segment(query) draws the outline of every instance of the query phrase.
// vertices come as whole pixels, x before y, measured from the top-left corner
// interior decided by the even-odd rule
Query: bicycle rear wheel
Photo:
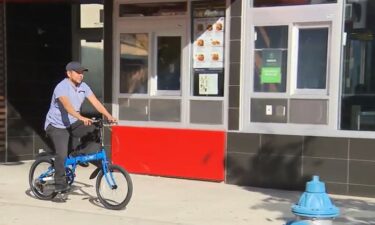
[[[51,159],[44,158],[42,159],[37,159],[32,165],[29,172],[29,181],[30,189],[37,198],[43,200],[50,200],[54,198],[57,194],[57,193],[52,190],[45,188],[46,184],[47,184],[54,181],[54,169],[53,160]]]
[[[109,165],[109,172],[105,175],[102,169],[98,175],[96,183],[96,190],[99,200],[106,208],[115,210],[119,210],[124,208],[129,202],[131,198],[133,189],[132,182],[129,174],[121,167],[117,165]],[[114,184],[113,186],[108,183]]]

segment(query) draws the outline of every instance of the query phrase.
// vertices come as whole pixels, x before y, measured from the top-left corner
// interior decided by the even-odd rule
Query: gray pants
[[[58,128],[48,125],[46,132],[47,136],[51,139],[55,152],[55,183],[60,184],[66,182],[65,173],[65,166],[64,168],[65,159],[70,152],[78,147],[80,148],[80,153],[94,153],[100,150],[100,144],[95,137],[94,131],[96,130],[94,125],[85,126],[82,121],[77,121],[68,128]],[[79,146],[80,140],[84,140],[83,147]]]

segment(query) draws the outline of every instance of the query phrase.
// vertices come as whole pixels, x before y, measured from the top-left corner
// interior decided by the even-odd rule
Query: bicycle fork
[[[117,189],[117,185],[115,180],[113,176],[113,172],[111,171],[110,170],[108,166],[109,164],[107,160],[106,159],[102,161],[102,168],[105,179],[108,185],[112,190]]]

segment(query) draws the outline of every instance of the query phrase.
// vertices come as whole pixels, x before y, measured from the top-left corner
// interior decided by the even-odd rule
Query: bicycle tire
[[[29,171],[29,183],[30,189],[37,198],[43,200],[50,200],[54,198],[57,194],[56,192],[52,191],[48,191],[44,192],[42,186],[43,188],[43,184],[39,184],[40,188],[36,186],[36,176],[38,177],[40,176],[42,172],[47,172],[47,169],[44,168],[37,172],[36,171],[40,169],[40,168],[43,162],[44,163],[49,167],[53,167],[54,166],[53,161],[52,159],[44,158],[40,159],[37,159],[32,165]],[[49,175],[53,177],[54,173],[53,173]],[[36,172],[37,174],[34,173]]]
[[[132,181],[130,176],[127,171],[120,166],[116,165],[109,165],[109,170],[112,174],[114,178],[118,188],[111,189],[108,184],[104,175],[103,170],[100,171],[97,177],[96,184],[96,190],[98,198],[105,208],[115,210],[119,210],[125,208],[129,202],[132,196],[133,188]],[[104,192],[108,191],[114,195],[114,191],[121,191],[125,190],[125,193],[119,193],[124,196],[118,201],[113,199],[109,199]],[[121,186],[121,178],[125,178],[126,184],[126,188],[123,183]]]

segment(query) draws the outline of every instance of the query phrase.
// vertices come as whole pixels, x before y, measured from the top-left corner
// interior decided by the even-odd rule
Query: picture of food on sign
[[[200,61],[204,61],[205,57],[204,54],[200,53],[198,54],[197,55],[197,60]]]
[[[215,46],[220,45],[220,41],[218,40],[213,40],[212,39],[211,44]]]
[[[197,45],[200,46],[204,46],[204,40],[202,39],[198,39],[197,41]]]
[[[211,31],[212,31],[213,27],[212,24],[209,24],[206,29],[206,30]]]
[[[211,56],[213,61],[218,61],[219,59],[219,54],[217,53],[212,53]]]
[[[223,24],[219,22],[215,24],[216,31],[222,31],[223,29]]]

